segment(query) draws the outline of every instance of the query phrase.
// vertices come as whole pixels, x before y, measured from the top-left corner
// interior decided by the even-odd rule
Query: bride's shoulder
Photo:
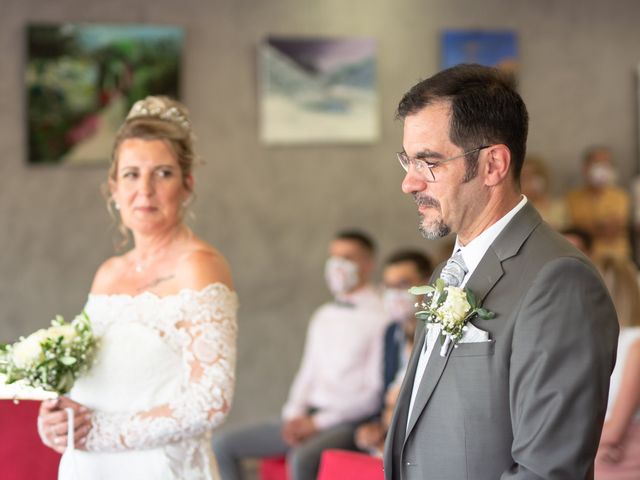
[[[177,262],[176,275],[179,284],[186,288],[199,290],[211,284],[217,283],[221,283],[233,290],[233,281],[228,263],[223,255],[215,248],[209,244],[199,239],[194,239],[184,251]]]
[[[127,267],[128,263],[127,258],[127,254],[111,257],[102,263],[95,274],[91,290],[92,293],[101,293],[110,291],[113,284],[119,281]]]

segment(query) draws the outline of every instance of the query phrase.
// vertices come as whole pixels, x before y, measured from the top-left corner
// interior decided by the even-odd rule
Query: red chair
[[[60,455],[43,445],[37,433],[37,418],[40,401],[20,401],[18,405],[9,400],[0,400],[0,467],[2,480],[55,480],[57,477]]]
[[[286,458],[285,456],[279,456],[264,458],[260,461],[259,468],[259,476],[260,480],[288,480],[288,475],[287,471]]]
[[[384,480],[383,463],[381,459],[362,453],[350,451],[334,449],[330,449],[323,452],[321,459],[320,467],[317,480]]]

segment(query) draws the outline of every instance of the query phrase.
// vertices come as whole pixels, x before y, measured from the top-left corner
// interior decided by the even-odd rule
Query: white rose
[[[61,326],[53,326],[47,329],[47,337],[52,339],[56,339],[61,336],[64,338],[63,343],[70,343],[77,335],[75,328],[70,324],[66,324]]]
[[[447,297],[445,301],[439,310],[442,314],[442,322],[444,326],[457,324],[464,318],[471,308],[471,306],[468,302],[466,294],[462,289],[455,287],[446,287]]]
[[[48,337],[46,329],[42,329],[35,332],[23,340],[13,345],[11,354],[15,365],[19,368],[26,368],[38,362],[42,356],[42,351],[40,343]]]

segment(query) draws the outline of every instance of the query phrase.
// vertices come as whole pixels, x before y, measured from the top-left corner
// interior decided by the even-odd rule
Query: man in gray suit
[[[441,348],[439,324],[418,327],[415,345],[385,445],[385,479],[466,480],[581,480],[593,478],[592,468],[606,408],[609,378],[614,364],[618,330],[616,314],[602,281],[590,262],[544,222],[519,189],[519,178],[526,147],[528,115],[523,101],[508,78],[491,68],[474,65],[461,65],[439,73],[413,87],[399,103],[398,116],[404,120],[403,151],[397,156],[407,173],[402,185],[403,192],[413,195],[419,211],[421,233],[430,240],[455,232],[457,236],[453,258],[446,264],[447,276],[436,270],[434,276],[472,291],[484,308],[495,313],[493,319],[472,318],[462,338],[451,348]]]

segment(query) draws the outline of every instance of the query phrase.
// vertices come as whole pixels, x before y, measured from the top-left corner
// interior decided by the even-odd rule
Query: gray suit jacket
[[[446,357],[440,357],[440,348],[434,348],[422,380],[410,420],[407,415],[420,350],[424,344],[425,330],[421,324],[416,334],[416,341],[387,438],[384,459],[386,480],[414,479],[427,480],[534,480],[544,479],[582,480],[592,478],[593,460],[597,449],[607,402],[609,379],[615,360],[618,326],[615,310],[600,277],[590,262],[544,222],[528,202],[516,215],[488,250],[466,285],[496,317],[490,320],[473,319],[472,324],[490,333],[490,342],[458,344]]]

